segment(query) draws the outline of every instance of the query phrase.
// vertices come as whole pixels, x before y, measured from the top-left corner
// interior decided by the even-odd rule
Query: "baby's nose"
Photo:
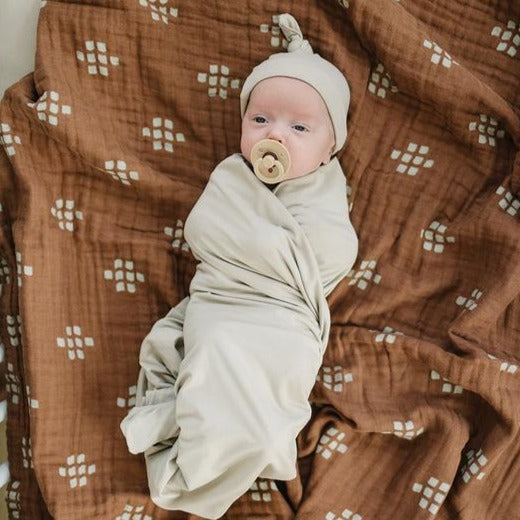
[[[278,127],[274,126],[270,130],[268,134],[268,137],[273,140],[283,143],[284,141],[284,134],[282,130]]]

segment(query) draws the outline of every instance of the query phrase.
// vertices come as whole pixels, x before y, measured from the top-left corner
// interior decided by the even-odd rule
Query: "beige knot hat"
[[[346,121],[350,100],[350,91],[347,81],[339,69],[313,51],[308,41],[304,39],[298,23],[292,15],[286,13],[279,16],[279,25],[288,42],[287,52],[272,54],[269,58],[257,65],[246,79],[243,85],[240,96],[241,117],[243,118],[246,110],[250,95],[255,86],[261,81],[268,78],[282,76],[301,80],[312,86],[322,96],[330,116],[335,136],[335,143],[333,154],[337,153],[344,145],[347,135],[347,128]]]

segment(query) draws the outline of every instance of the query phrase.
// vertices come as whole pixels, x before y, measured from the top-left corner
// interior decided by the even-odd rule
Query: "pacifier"
[[[286,178],[291,165],[291,160],[288,150],[280,142],[270,139],[263,139],[255,144],[251,151],[251,162],[253,166],[254,172],[259,179],[264,182],[270,184],[278,183]]]

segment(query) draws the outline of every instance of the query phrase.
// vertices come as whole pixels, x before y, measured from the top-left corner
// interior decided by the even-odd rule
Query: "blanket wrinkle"
[[[45,93],[52,91],[51,85],[53,81],[41,72],[43,82],[39,84],[37,71],[24,76],[16,83],[6,90],[3,100],[5,100],[4,107],[10,106],[17,108],[18,112],[42,133],[59,146],[63,146],[86,166],[96,171],[106,174],[107,170],[103,167],[106,161],[102,158],[119,149],[121,154],[123,154],[121,147],[111,138],[100,139],[97,143],[93,143],[94,136],[100,137],[96,132],[83,131],[75,126],[66,125],[66,119],[60,126],[50,126],[38,118],[36,107]],[[95,113],[89,110],[89,104],[85,102],[77,105],[78,108],[90,122],[93,128],[103,126]],[[129,160],[131,155],[125,150],[124,154]],[[135,156],[134,165],[140,162]],[[59,79],[55,78],[55,82],[60,83]],[[12,160],[17,160],[16,155]],[[117,135],[114,131],[112,135]]]
[[[453,136],[462,143],[472,146],[473,140],[466,127],[460,124],[460,114],[472,114],[485,113],[496,117],[505,128],[518,149],[520,145],[520,118],[514,109],[514,105],[505,99],[493,86],[486,84],[485,79],[472,73],[462,60],[452,65],[453,70],[450,74],[441,72],[437,74],[417,74],[417,64],[413,67],[399,58],[407,52],[403,45],[410,46],[413,39],[417,48],[423,47],[423,42],[430,41],[434,38],[426,25],[421,22],[410,12],[399,4],[388,5],[385,0],[357,1],[349,12],[351,21],[364,42],[386,67],[400,90],[431,106],[432,112],[446,121]],[[379,24],[390,25],[391,29],[383,39],[377,28]],[[389,18],[387,9],[395,10],[396,15]],[[409,28],[411,24],[415,25],[417,30],[410,34]],[[426,68],[432,66],[425,60],[420,65]],[[458,55],[451,55],[454,61],[458,60]],[[446,52],[452,53],[451,48],[444,48]],[[402,38],[396,38],[395,34],[402,34]],[[458,92],[465,92],[464,96],[457,95]],[[480,112],[474,111],[476,106]]]

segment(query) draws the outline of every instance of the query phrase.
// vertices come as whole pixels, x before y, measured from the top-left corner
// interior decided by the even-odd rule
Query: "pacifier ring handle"
[[[263,165],[270,169],[274,166],[275,162],[277,159],[277,157],[270,153],[266,153],[262,159]]]

